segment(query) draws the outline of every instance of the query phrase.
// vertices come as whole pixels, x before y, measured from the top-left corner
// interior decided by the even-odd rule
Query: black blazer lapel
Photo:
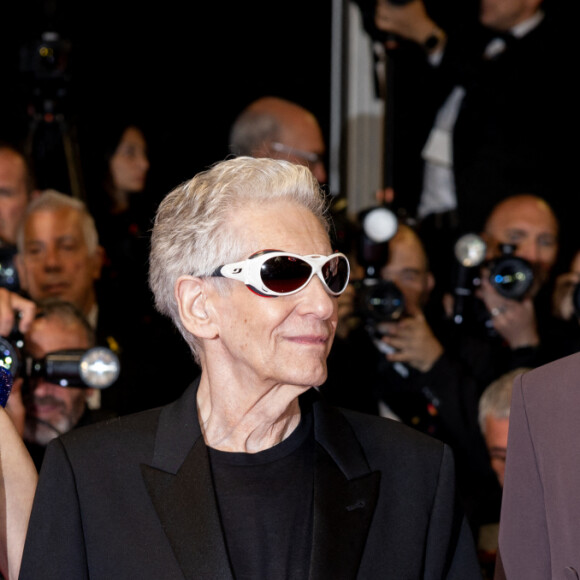
[[[310,580],[337,578],[344,580],[356,578],[366,543],[368,533],[378,498],[380,478],[380,472],[371,472],[362,450],[347,421],[338,411],[318,402],[315,407],[315,435],[317,443],[314,490],[313,542],[310,573]]]
[[[161,413],[152,465],[142,465],[141,470],[147,488],[164,530],[186,579],[210,578],[214,580],[233,580],[222,530],[212,482],[208,453],[199,427],[195,402],[198,384],[194,384],[176,404],[164,408]]]

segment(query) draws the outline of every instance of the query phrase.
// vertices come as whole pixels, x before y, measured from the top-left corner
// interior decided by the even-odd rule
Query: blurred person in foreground
[[[49,443],[34,505],[22,562],[21,579],[54,578],[266,578],[479,578],[473,539],[455,500],[453,457],[448,447],[393,421],[328,407],[314,390],[327,378],[326,361],[337,325],[337,298],[349,282],[348,260],[330,246],[325,200],[310,170],[285,161],[241,157],[217,164],[170,192],[159,206],[152,235],[150,281],[158,308],[173,319],[203,370],[178,401],[163,407],[74,431]]]
[[[510,414],[506,463],[499,533],[499,543],[495,578],[513,580],[576,579],[580,577],[580,505],[577,494],[580,477],[580,460],[578,454],[578,415],[580,411],[580,392],[578,388],[578,378],[580,371],[580,354],[575,353],[519,375],[514,382]]]
[[[0,527],[0,578],[16,580],[18,576],[28,521],[36,487],[37,477],[36,469],[25,447],[21,437],[9,415],[4,408],[0,407],[0,519],[2,523]]]

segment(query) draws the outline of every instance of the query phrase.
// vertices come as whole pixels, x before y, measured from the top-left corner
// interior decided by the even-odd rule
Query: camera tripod
[[[75,126],[67,121],[63,112],[52,113],[46,106],[44,111],[33,111],[29,125],[29,129],[26,141],[27,152],[34,165],[34,169],[38,185],[41,189],[50,188],[57,189],[85,201],[85,191]]]

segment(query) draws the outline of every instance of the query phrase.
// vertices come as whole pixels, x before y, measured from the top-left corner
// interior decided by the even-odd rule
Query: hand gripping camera
[[[500,256],[486,261],[487,244],[479,235],[469,233],[459,238],[456,243],[454,249],[457,262],[456,277],[454,292],[454,310],[453,319],[456,324],[463,324],[469,300],[473,297],[475,289],[481,284],[481,276],[485,273],[490,283],[501,296],[513,300],[522,300],[528,293],[534,282],[534,273],[532,264],[526,260],[515,255],[516,246],[508,244],[499,244]]]

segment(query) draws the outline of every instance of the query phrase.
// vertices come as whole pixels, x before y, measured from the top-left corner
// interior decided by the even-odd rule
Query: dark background
[[[40,79],[34,63],[24,64],[21,57],[28,46],[35,46],[44,31],[54,30],[70,44],[65,73],[56,75],[65,87],[65,95],[56,101],[77,137],[79,156],[95,155],[93,145],[99,132],[106,130],[108,120],[119,113],[142,117],[148,124],[152,165],[150,176],[158,188],[170,188],[228,154],[228,134],[231,123],[244,106],[257,97],[267,94],[278,95],[301,103],[317,116],[327,136],[329,122],[330,86],[331,0],[296,0],[290,3],[268,2],[257,0],[246,2],[181,2],[169,0],[147,4],[130,0],[102,0],[98,2],[23,0],[4,7],[0,40],[1,70],[0,137],[21,140],[34,132],[42,150],[59,144],[60,136],[59,125],[42,121],[32,130],[30,103],[42,109],[32,95],[35,90],[43,95],[54,90],[50,80]],[[43,177],[45,169],[38,174],[41,187],[67,188],[57,178]],[[61,162],[55,157],[51,170]]]
[[[135,116],[147,121],[151,160],[150,183],[161,196],[177,184],[228,154],[228,131],[237,114],[253,99],[268,94],[281,96],[302,104],[317,116],[327,140],[330,123],[331,35],[332,0],[294,0],[290,2],[274,2],[265,0],[196,2],[169,0],[147,4],[133,0],[102,0],[90,3],[77,0],[21,0],[8,3],[2,9],[0,43],[0,137],[21,140],[32,132],[29,108],[33,89],[39,90],[39,79],[21,62],[24,49],[39,42],[42,32],[55,29],[71,46],[66,67],[66,96],[62,101],[65,118],[77,136],[80,157],[85,160],[97,155],[98,136],[107,130],[108,121],[119,114]],[[398,140],[408,134],[421,109],[421,99],[425,98],[415,66],[398,62],[396,110]],[[447,29],[474,24],[477,12],[477,0],[425,0],[431,14]],[[58,157],[43,164],[51,170],[38,170],[39,187],[71,188],[54,175],[65,162]],[[573,3],[562,0],[545,0],[545,5],[562,17],[561,22],[575,27],[577,9],[571,14]],[[36,130],[41,146],[52,147],[59,139],[58,126],[42,124]],[[372,6],[375,0],[356,0],[363,6]],[[95,178],[85,174],[85,181]]]

